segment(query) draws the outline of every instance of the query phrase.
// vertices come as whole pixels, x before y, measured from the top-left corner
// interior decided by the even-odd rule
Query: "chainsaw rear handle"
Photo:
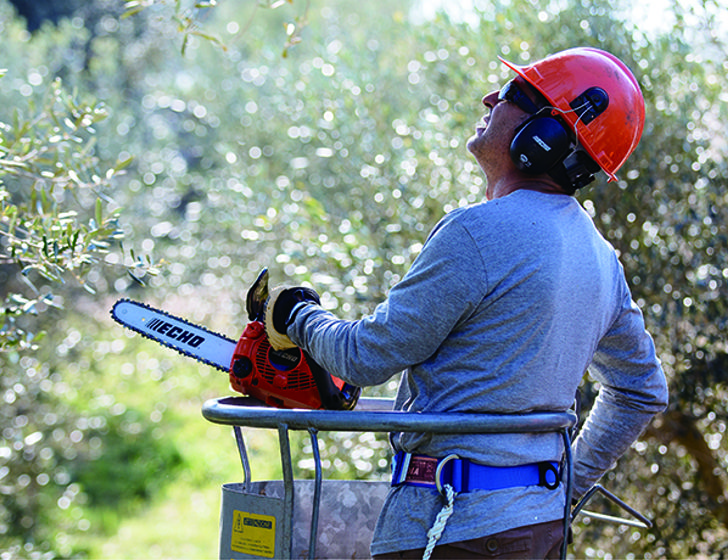
[[[355,407],[362,390],[361,387],[357,387],[345,382],[339,381],[343,383],[341,387],[337,387],[332,376],[325,370],[305,351],[302,352],[308,365],[319,393],[323,408],[329,410],[351,410]]]

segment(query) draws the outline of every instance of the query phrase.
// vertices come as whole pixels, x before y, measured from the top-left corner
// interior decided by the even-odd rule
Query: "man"
[[[640,311],[633,302],[615,251],[596,230],[591,219],[571,195],[601,169],[612,179],[639,142],[644,119],[644,103],[635,77],[619,59],[597,49],[576,47],[522,68],[505,62],[518,76],[500,90],[482,98],[489,111],[466,145],[487,176],[486,202],[451,212],[436,226],[410,270],[372,315],[359,321],[342,321],[318,306],[316,292],[302,288],[276,288],[268,302],[266,328],[273,346],[299,345],[326,369],[355,386],[378,385],[404,369],[395,409],[416,412],[451,412],[525,413],[535,411],[565,411],[572,405],[577,386],[588,367],[601,386],[598,399],[574,445],[575,496],[583,494],[624,453],[666,403],[666,381]],[[379,518],[371,547],[372,555],[383,558],[453,557],[552,558],[561,554],[565,492],[555,473],[564,453],[558,433],[455,435],[394,433],[395,479]],[[448,471],[471,471],[471,481],[455,489],[455,478],[439,480],[453,501],[450,519],[437,518],[445,503],[433,479],[421,485],[412,476],[412,465],[442,464],[447,457]]]

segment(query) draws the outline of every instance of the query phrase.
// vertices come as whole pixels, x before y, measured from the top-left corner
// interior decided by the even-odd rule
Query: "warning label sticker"
[[[269,558],[273,558],[275,553],[275,537],[276,521],[275,517],[233,510],[233,519],[231,543],[231,549],[236,552]]]

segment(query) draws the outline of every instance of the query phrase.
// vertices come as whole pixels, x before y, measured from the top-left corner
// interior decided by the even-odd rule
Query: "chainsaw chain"
[[[115,311],[118,305],[125,302],[147,309],[155,313],[165,316],[216,337],[230,342],[234,344],[236,342],[225,336],[210,330],[203,326],[192,323],[185,319],[151,306],[147,304],[126,298],[122,298],[115,303],[110,312],[112,319],[122,326],[139,334],[143,337],[162,345],[172,349],[185,356],[224,372],[228,373],[229,369],[224,368],[213,362],[199,357],[184,350],[174,345],[163,339],[155,337],[144,331],[123,321],[115,315]]]

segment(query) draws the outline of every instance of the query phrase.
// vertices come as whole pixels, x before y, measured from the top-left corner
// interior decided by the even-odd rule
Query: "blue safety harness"
[[[448,485],[457,493],[469,492],[475,490],[495,490],[514,487],[539,486],[551,489],[557,489],[561,479],[558,462],[541,462],[517,466],[501,467],[484,465],[460,458],[456,455],[449,455],[440,459],[423,455],[415,455],[399,451],[394,457],[392,463],[392,487],[403,484],[415,486],[434,488],[441,492],[444,486]]]

